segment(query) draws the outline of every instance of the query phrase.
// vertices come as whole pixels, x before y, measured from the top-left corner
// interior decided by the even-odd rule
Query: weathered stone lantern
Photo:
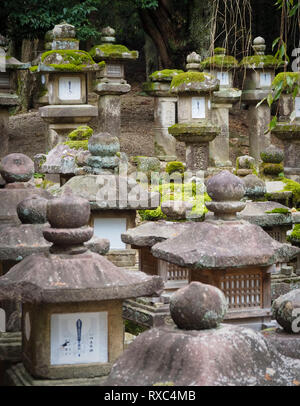
[[[260,324],[270,320],[271,294],[271,274],[275,263],[292,260],[297,254],[296,248],[290,245],[277,242],[258,226],[237,218],[236,213],[242,211],[245,207],[246,203],[240,201],[244,194],[245,189],[243,181],[227,171],[223,171],[217,175],[209,179],[207,183],[207,192],[214,201],[206,202],[207,209],[214,212],[214,220],[207,220],[201,223],[194,223],[185,231],[175,238],[157,244],[152,247],[152,254],[163,261],[169,262],[190,269],[190,281],[198,281],[219,287],[228,299],[229,311],[225,319],[229,322],[242,323],[247,322]]]
[[[0,230],[10,225],[16,225],[21,224],[17,214],[17,205],[23,200],[33,195],[38,195],[46,198],[50,198],[51,194],[45,190],[36,188],[31,182],[34,171],[34,164],[32,160],[24,154],[14,153],[6,156],[1,160],[0,167],[0,173],[5,182],[5,187],[0,189]]]
[[[222,323],[226,309],[226,300],[218,288],[201,283],[193,282],[188,286],[181,289],[172,296],[170,308],[175,325],[154,328],[139,335],[118,360],[114,365],[109,376],[103,385],[114,387],[131,386],[212,386],[297,386],[300,378],[299,368],[295,367],[298,363],[299,335],[289,338],[287,333],[285,337],[280,334],[269,341],[265,335],[242,326],[227,325]],[[286,310],[278,313],[286,315],[283,326],[291,328],[291,320],[290,315],[293,308],[299,307],[300,296],[299,292],[287,301],[278,306],[280,310],[286,306]]]
[[[8,152],[8,132],[9,110],[11,108],[19,105],[19,98],[17,94],[17,70],[29,69],[30,63],[25,64],[20,62],[16,58],[6,55],[6,52],[8,44],[8,40],[0,34],[0,138],[1,146],[0,157],[5,156]]]
[[[107,27],[102,30],[101,44],[93,47],[90,52],[91,57],[98,62],[105,61],[105,67],[99,74],[93,90],[96,94],[100,96],[98,101],[99,117],[98,130],[104,132],[109,132],[114,136],[119,137],[121,130],[121,100],[120,96],[130,91],[131,87],[125,80],[124,66],[125,62],[136,60],[139,56],[137,51],[131,51],[124,45],[115,44],[115,31],[112,27]]]
[[[239,101],[242,93],[240,90],[233,88],[233,75],[234,71],[238,66],[238,61],[233,57],[226,54],[226,50],[223,48],[216,48],[213,56],[206,59],[200,64],[205,72],[213,74],[220,82],[220,90],[213,92],[212,107],[212,121],[221,128],[221,133],[213,140],[211,142],[209,147],[210,151],[210,158],[215,167],[231,167],[232,165],[229,156],[229,112],[233,105],[234,104]]]
[[[149,77],[149,81],[143,84],[143,90],[150,96],[154,96],[154,150],[155,156],[159,158],[162,161],[172,161],[176,160],[176,141],[174,137],[168,133],[168,128],[176,123],[177,113],[177,97],[171,94],[170,93],[170,85],[173,77],[184,72],[181,70],[169,69],[153,72]]]
[[[300,161],[299,157],[300,151],[300,93],[294,98],[289,95],[282,94],[279,101],[280,108],[279,112],[280,116],[275,128],[272,129],[271,133],[276,137],[283,142],[284,148],[284,172],[287,177],[295,180],[299,179],[300,171]],[[298,83],[300,83],[299,76],[298,77]],[[287,95],[287,101],[284,99]]]
[[[137,300],[128,300],[124,303],[123,310],[123,317],[139,325],[150,327],[156,327],[164,324],[168,324],[170,318],[169,311],[169,298],[175,291],[189,283],[189,270],[165,261],[161,261],[152,255],[151,248],[158,243],[175,237],[189,228],[191,222],[174,222],[162,220],[155,222],[146,222],[134,228],[128,230],[122,236],[122,241],[131,245],[132,248],[138,250],[139,258],[139,270],[149,275],[158,275],[164,280],[164,289],[160,297],[145,298]]]
[[[120,146],[118,138],[107,133],[100,133],[92,135],[88,142],[89,154],[86,158],[86,165],[80,168],[76,171],[76,175],[63,185],[62,190],[66,188],[71,188],[73,192],[85,198],[90,202],[91,208],[91,213],[90,224],[94,229],[95,236],[102,238],[108,238],[110,241],[110,251],[107,256],[116,266],[135,266],[136,260],[136,251],[131,249],[129,245],[124,244],[121,239],[121,234],[130,228],[135,227],[136,214],[136,210],[155,209],[159,206],[160,201],[160,197],[159,193],[150,193],[126,173],[122,175],[121,170],[123,166],[120,156]]]
[[[97,117],[98,113],[96,106],[88,104],[88,82],[87,78],[88,72],[96,72],[102,69],[103,65],[96,64],[87,52],[79,50],[79,43],[75,39],[75,26],[63,23],[53,28],[53,35],[52,50],[46,52],[41,55],[40,62],[34,72],[48,76],[46,84],[47,85],[49,105],[40,107],[39,111],[42,117],[49,125],[48,149],[52,148],[58,143],[65,139],[66,135],[79,126],[84,125],[94,117]],[[75,45],[75,49],[70,49],[69,42]]]
[[[120,270],[103,257],[87,250],[83,243],[92,237],[93,229],[86,226],[90,215],[90,206],[88,201],[67,193],[61,197],[49,201],[47,207],[47,218],[51,226],[43,231],[45,238],[53,244],[50,249],[50,254],[41,254],[28,257],[0,278],[0,298],[5,299],[19,299],[23,302],[22,325],[23,346],[22,351],[23,365],[19,364],[7,372],[12,385],[19,385],[26,380],[29,385],[45,385],[50,378],[48,385],[88,385],[99,384],[101,378],[109,373],[111,365],[119,356],[123,349],[123,340],[122,301],[126,298],[153,294],[162,288],[161,278],[147,276],[139,272]]]
[[[271,55],[265,55],[266,46],[265,41],[262,37],[258,37],[253,40],[253,45],[254,55],[246,57],[240,62],[240,66],[246,70],[246,77],[244,83],[242,95],[242,101],[246,103],[249,107],[248,114],[248,121],[250,124],[250,155],[255,158],[257,163],[260,161],[260,153],[271,144],[270,133],[265,133],[269,126],[271,119],[270,107],[266,101],[261,104],[257,107],[257,104],[262,100],[267,97],[271,89],[272,82],[275,76],[275,69],[280,67],[283,63]]]
[[[187,170],[193,172],[207,169],[209,164],[209,144],[221,131],[219,127],[212,123],[211,104],[211,100],[212,92],[219,89],[219,81],[213,76],[207,73],[195,72],[187,72],[175,76],[171,83],[170,90],[171,94],[178,95],[178,123],[169,128],[169,133],[174,136],[177,140],[186,143],[186,164]]]

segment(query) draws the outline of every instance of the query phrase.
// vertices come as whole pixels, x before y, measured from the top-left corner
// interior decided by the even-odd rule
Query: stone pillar
[[[229,111],[233,106],[230,104],[213,104],[212,113],[212,120],[216,125],[220,127],[221,131],[220,135],[215,138],[210,144],[210,157],[215,166],[220,166],[224,167],[233,165],[229,157]]]
[[[98,130],[101,132],[109,132],[113,136],[120,137],[121,131],[121,101],[120,94],[116,95],[109,94],[101,95],[98,100],[98,115],[99,113]]]
[[[271,118],[270,106],[265,102],[256,107],[259,102],[268,96],[271,91],[271,87],[275,74],[275,70],[283,63],[271,55],[265,55],[266,46],[265,41],[262,37],[256,37],[253,42],[254,55],[246,57],[242,60],[240,64],[246,71],[242,96],[242,101],[246,103],[249,107],[248,113],[248,117],[250,140],[250,155],[255,158],[257,164],[260,162],[260,155],[271,143],[271,138],[270,133],[265,133],[268,128]]]
[[[8,132],[8,125],[9,115],[8,110],[4,108],[0,108],[0,146],[1,144],[0,153],[0,158],[8,154],[8,143],[9,139]]]
[[[207,143],[188,143],[187,141],[186,146],[186,165],[187,171],[191,171],[194,172],[200,169],[206,170],[208,168],[209,162],[209,144]]]

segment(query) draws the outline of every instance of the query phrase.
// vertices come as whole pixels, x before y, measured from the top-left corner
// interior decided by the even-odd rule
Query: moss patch
[[[292,199],[293,206],[297,208],[300,204],[300,184],[297,182],[290,179],[284,178],[279,179],[286,184],[286,185],[283,190],[284,191],[291,191],[293,195],[293,201]]]
[[[88,150],[88,140],[84,140],[80,141],[67,141],[62,144],[69,146],[72,149],[80,150],[78,149]]]
[[[281,214],[285,214],[289,213],[289,209],[283,208],[275,208],[275,209],[268,211],[267,211],[264,213],[271,214],[276,213]]]
[[[96,65],[89,53],[79,50],[51,50],[53,51],[48,51],[42,54],[41,58],[41,62],[48,66],[57,67],[63,69],[70,65],[73,67],[77,67],[82,69],[83,66],[90,65]],[[52,63],[57,60],[57,55],[60,55],[62,58],[61,63]]]
[[[184,73],[184,71],[183,70],[173,69],[163,69],[165,70],[156,71],[149,75],[149,79],[153,80],[152,81],[164,79],[171,78],[179,74]]]
[[[262,163],[260,167],[260,172],[266,175],[272,175],[276,176],[280,174],[280,173],[284,171],[284,168],[282,164],[272,163]]]
[[[157,221],[162,219],[166,219],[167,217],[162,211],[160,205],[157,209],[153,210],[139,210],[139,214],[141,218],[142,221]]]
[[[215,78],[211,75],[207,73],[199,72],[186,72],[177,75],[173,77],[170,87],[173,88],[179,87],[181,85],[186,83],[199,82],[203,82],[208,79],[209,80]]]
[[[284,61],[282,61],[278,59],[272,55],[251,55],[253,56],[248,56],[242,59],[241,63],[240,61],[240,66],[250,66],[257,67],[272,68],[276,68],[284,65]]]
[[[87,126],[80,126],[74,130],[68,135],[68,139],[71,141],[79,141],[88,140],[93,134],[93,130],[91,127]]]
[[[172,161],[167,163],[165,171],[170,175],[173,173],[178,172],[182,174],[184,173],[185,169],[185,167],[183,163],[178,161]]]
[[[219,68],[231,68],[236,67],[238,66],[238,62],[234,57],[230,56],[219,55],[215,55],[213,56],[208,58],[204,60],[201,64],[202,68],[216,67]]]
[[[90,56],[93,58],[101,57],[118,58],[122,58],[122,53],[126,53],[130,54],[133,58],[137,58],[138,56],[138,52],[136,51],[130,51],[126,46],[117,44],[100,44],[102,45],[97,45],[92,48],[89,52]],[[100,50],[100,55],[96,53],[96,49]]]
[[[291,234],[287,236],[287,241],[289,242],[293,242],[293,240],[296,241],[300,242],[300,224],[296,224],[294,227],[294,228]]]

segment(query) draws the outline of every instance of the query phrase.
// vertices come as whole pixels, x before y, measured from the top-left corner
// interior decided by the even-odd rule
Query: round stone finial
[[[265,150],[261,152],[260,156],[263,162],[266,163],[281,164],[284,159],[284,152],[280,149],[274,146],[275,145],[269,145]]]
[[[101,32],[101,42],[104,43],[113,43],[116,41],[115,34],[115,30],[112,28],[108,26],[108,27],[103,28]]]
[[[246,203],[240,201],[245,193],[245,186],[243,181],[238,177],[226,170],[225,170],[207,180],[207,192],[213,201],[205,203],[208,210],[213,211],[216,217],[221,219],[228,220],[235,219],[236,213],[241,211],[246,207]]]
[[[3,178],[7,183],[22,182],[28,182],[32,178],[34,171],[34,162],[30,158],[23,154],[19,153],[14,153],[6,156],[1,160],[0,169],[0,173]]]
[[[75,26],[71,25],[64,21],[57,25],[56,24],[52,31],[53,37],[53,38],[57,39],[76,38],[76,30]]]
[[[43,224],[47,222],[47,206],[48,200],[40,196],[36,195],[33,195],[20,202],[17,206],[17,213],[19,218],[23,224]]]
[[[69,229],[72,228],[79,228],[87,225],[90,217],[90,205],[87,199],[85,199],[73,194],[69,188],[66,188],[62,196],[48,201],[47,206],[47,219],[51,226],[58,229],[65,228]]]
[[[201,61],[201,56],[195,52],[190,53],[187,57],[186,60],[186,61],[188,64],[191,63],[200,63]]]
[[[260,37],[256,37],[253,41],[253,46],[252,46],[255,53],[255,54],[260,55],[264,55],[266,47],[264,38]]]
[[[62,196],[48,201],[47,208],[47,219],[51,226],[51,228],[44,228],[43,233],[44,237],[47,241],[55,243],[50,249],[50,253],[74,254],[78,254],[86,251],[88,249],[82,244],[85,242],[90,240],[93,235],[93,228],[87,226],[90,216],[90,205],[88,200],[73,194],[69,188],[66,188]]]
[[[199,330],[216,328],[223,320],[228,308],[226,299],[222,291],[214,286],[197,282],[191,282],[189,285],[176,291],[170,298],[170,311],[172,318],[177,326],[181,329],[190,330]]]
[[[89,138],[88,145],[89,152],[93,155],[88,158],[88,165],[94,169],[112,169],[116,168],[119,164],[119,158],[116,154],[120,151],[120,147],[119,138],[112,136],[108,133],[101,133],[93,134],[91,138]]]

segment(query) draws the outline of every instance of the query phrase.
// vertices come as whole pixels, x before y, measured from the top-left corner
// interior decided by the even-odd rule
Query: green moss
[[[125,330],[126,332],[136,336],[142,333],[147,330],[148,330],[148,328],[137,324],[132,321],[128,320],[124,320]]]
[[[79,141],[88,140],[93,134],[93,130],[91,127],[87,126],[80,126],[74,130],[70,133],[69,132],[68,139],[71,141]]]
[[[143,222],[144,221],[157,221],[162,219],[166,219],[167,217],[162,211],[160,205],[157,209],[153,210],[139,210],[139,214]]]
[[[264,213],[270,214],[274,213],[285,214],[289,213],[289,209],[283,208],[275,208],[275,209],[268,211],[267,211]]]
[[[300,184],[297,182],[290,179],[284,178],[279,179],[287,185],[284,187],[283,191],[291,191],[293,195],[293,199],[292,200],[293,206],[297,208],[300,204]]]
[[[214,77],[213,76],[207,73],[199,72],[186,72],[177,75],[173,77],[170,87],[173,88],[179,87],[181,85],[185,83],[198,82],[203,82],[207,79],[211,79]]]
[[[106,62],[104,61],[100,61],[98,64],[98,65],[100,68],[104,68],[106,64]]]
[[[85,140],[81,141],[68,141],[64,142],[64,145],[66,145],[73,149],[80,150],[78,149],[88,150],[88,140]]]
[[[41,62],[44,63],[48,57],[50,60],[48,63],[46,61],[46,65],[55,65],[50,63],[51,62],[51,56],[55,57],[56,54],[60,55],[63,59],[61,64],[57,64],[57,66],[64,65],[68,65],[70,64],[74,66],[92,65],[96,64],[95,63],[91,57],[90,54],[85,51],[79,50],[51,50],[53,51],[48,51],[42,54],[41,58]]]
[[[163,69],[165,70],[156,71],[149,75],[149,78],[153,80],[158,80],[160,79],[173,77],[184,72],[183,70],[173,69]]]
[[[282,172],[284,171],[284,168],[282,164],[270,163],[262,163],[260,167],[260,172],[266,175],[272,175],[277,176]]]
[[[272,55],[251,55],[253,56],[248,56],[242,59],[241,63],[240,61],[240,66],[248,66],[270,68],[277,68],[284,65],[284,61],[282,61],[278,59]]]
[[[206,59],[202,62],[201,63],[202,68],[216,67],[219,68],[231,68],[236,67],[238,66],[238,62],[234,57],[230,56],[219,55],[215,55]]]
[[[300,224],[295,224],[295,225],[291,234],[287,236],[287,240],[288,242],[299,241],[300,243]]]
[[[29,68],[30,72],[31,72],[33,73],[37,71],[38,67],[37,65],[33,66],[32,66]]]
[[[125,53],[129,53],[133,58],[137,58],[138,56],[138,52],[136,51],[130,51],[126,46],[117,44],[100,44],[102,45],[97,45],[92,48],[89,52],[90,56],[93,58],[101,57],[114,58],[122,58],[122,54]],[[101,50],[100,55],[96,53],[97,48],[100,52]]]
[[[172,161],[167,163],[165,171],[170,175],[175,172],[179,172],[179,173],[183,174],[185,170],[185,167],[183,163],[178,161]]]
[[[277,74],[272,83],[272,88],[277,88],[282,84],[281,92],[290,93],[292,93],[296,85],[300,78],[300,72],[282,72],[278,74]],[[287,82],[292,83],[291,87]]]
[[[49,66],[53,68],[58,71],[78,72],[80,72],[84,70],[87,66],[88,65],[83,65],[65,64],[49,64],[46,66]]]
[[[214,50],[214,54],[217,55],[225,55],[226,53],[226,48],[218,47],[217,46]]]
[[[276,151],[272,152],[261,152],[260,155],[261,158],[264,163],[269,163],[280,164],[283,160],[284,159],[283,154],[281,151],[276,152]]]

